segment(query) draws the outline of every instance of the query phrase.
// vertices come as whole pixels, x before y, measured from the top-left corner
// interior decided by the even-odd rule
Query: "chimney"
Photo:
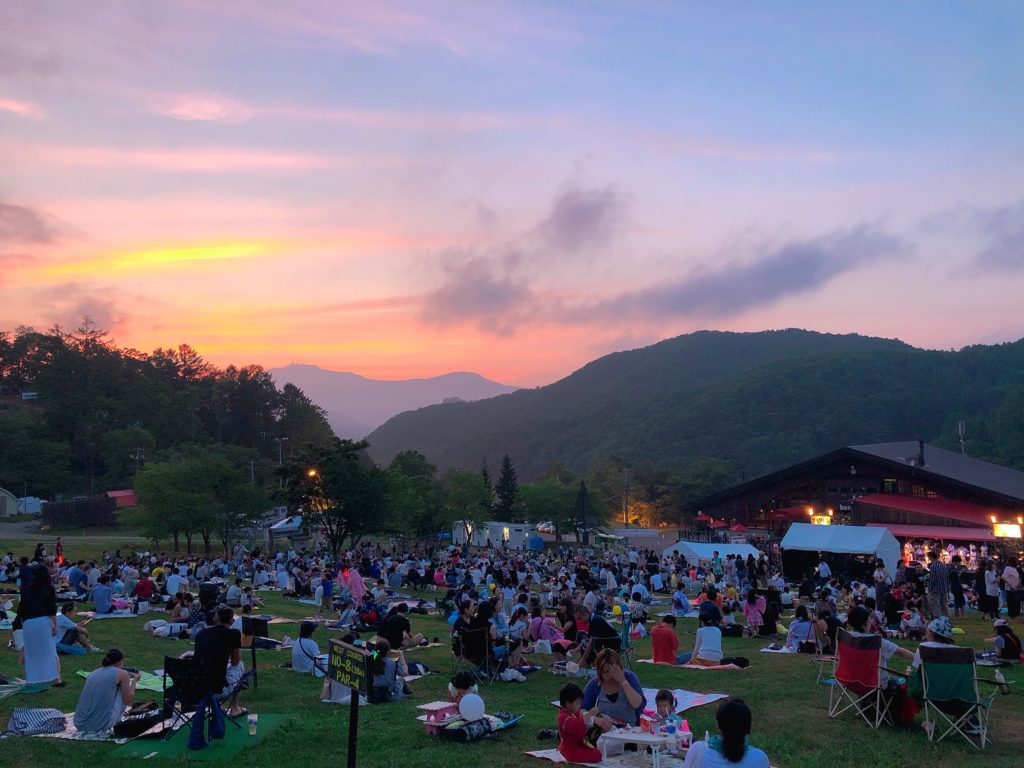
[[[924,440],[920,439],[918,441],[918,447],[917,466],[925,466],[925,458],[924,451],[925,445]]]

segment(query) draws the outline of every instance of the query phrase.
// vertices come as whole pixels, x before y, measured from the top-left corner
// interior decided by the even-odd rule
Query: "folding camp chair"
[[[489,626],[480,628],[460,631],[458,638],[458,656],[454,672],[462,668],[468,668],[476,678],[482,682],[492,682],[501,671],[499,662],[494,657]]]
[[[923,645],[919,648],[926,722],[930,741],[938,742],[955,731],[975,747],[982,749],[993,740],[988,736],[989,714],[995,695],[982,696],[979,691],[979,681],[999,687],[999,681],[977,677],[975,652],[972,648],[948,645],[934,646]]]
[[[829,719],[833,719],[852,708],[873,728],[878,728],[883,722],[894,723],[890,708],[891,700],[886,696],[881,684],[881,635],[854,636],[846,630],[840,628],[837,633],[837,649],[829,698]],[[884,670],[893,674],[900,674],[889,670]]]
[[[631,617],[627,614],[623,614],[622,626],[619,635],[619,657],[623,664],[624,668],[632,670],[633,666],[632,656],[633,652],[633,648],[630,635],[631,625]]]
[[[210,682],[213,675],[209,663],[201,657],[191,657],[183,659],[165,656],[163,674],[163,689],[165,720],[163,726],[163,737],[166,741],[173,735],[178,724],[187,725],[195,715],[198,704],[210,695]],[[225,714],[225,718],[233,723],[236,728],[241,728],[240,724],[233,718]],[[166,715],[170,711],[172,720],[169,729],[166,722]],[[211,700],[210,706],[220,706]],[[168,687],[168,678],[172,684]]]

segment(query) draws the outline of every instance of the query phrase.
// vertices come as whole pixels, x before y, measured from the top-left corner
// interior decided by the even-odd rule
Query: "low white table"
[[[636,727],[617,729],[604,733],[600,740],[602,747],[602,759],[608,758],[607,751],[609,743],[616,742],[624,744],[631,743],[646,747],[651,747],[652,759],[652,768],[661,768],[661,753],[668,740],[668,735],[659,733],[653,734],[643,730],[638,726]],[[680,750],[680,754],[685,754],[685,750]]]

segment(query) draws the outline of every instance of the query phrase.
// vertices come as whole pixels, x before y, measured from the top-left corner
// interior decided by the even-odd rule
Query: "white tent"
[[[897,540],[886,528],[876,527],[817,525],[805,523],[793,523],[780,545],[781,549],[839,554],[871,555],[882,559],[890,573],[895,573],[900,554],[900,546]]]
[[[747,544],[710,543],[703,542],[680,541],[664,550],[663,556],[670,557],[674,553],[678,553],[691,563],[698,563],[704,561],[711,561],[716,550],[723,560],[730,555],[738,556],[746,559],[750,554],[756,559],[762,554],[757,548]]]
[[[302,516],[289,516],[271,526],[270,529],[275,535],[287,534],[296,532],[301,529],[302,521]]]

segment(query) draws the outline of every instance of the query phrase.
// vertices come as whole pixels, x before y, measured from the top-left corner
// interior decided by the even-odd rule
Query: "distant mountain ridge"
[[[956,447],[956,421],[966,419],[976,455],[1012,464],[1021,463],[1024,446],[1024,343],[969,347],[957,352],[919,350],[899,340],[790,330],[753,333],[699,332],[669,339],[641,349],[605,355],[554,384],[473,403],[442,404],[395,416],[369,436],[371,456],[384,463],[402,449],[416,449],[440,467],[478,468],[484,458],[511,454],[522,479],[533,479],[557,462],[579,473],[608,456],[652,462],[670,468],[681,468],[702,457],[725,459],[750,477],[843,445],[923,437],[940,446]],[[1019,429],[999,433],[1006,422],[1019,423]]]
[[[293,364],[282,368],[272,368],[269,372],[278,386],[291,382],[326,411],[329,422],[337,435],[342,438],[361,439],[396,414],[453,399],[473,401],[516,391],[517,388],[492,381],[474,372],[452,372],[434,377],[402,380],[373,380],[351,372],[333,371],[310,365]]]

